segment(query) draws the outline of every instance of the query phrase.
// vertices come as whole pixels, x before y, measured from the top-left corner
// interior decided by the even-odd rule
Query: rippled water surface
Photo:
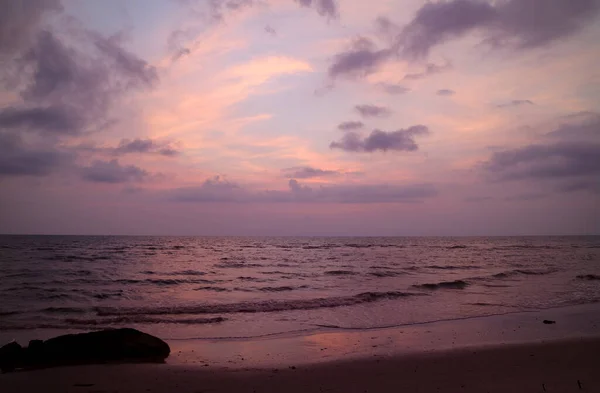
[[[594,302],[600,301],[600,237],[422,238],[275,238],[8,236],[0,236],[0,334],[4,337],[12,332],[78,329],[86,330],[104,327],[134,326],[167,338],[218,337],[248,337],[324,327],[341,328],[370,328]]]

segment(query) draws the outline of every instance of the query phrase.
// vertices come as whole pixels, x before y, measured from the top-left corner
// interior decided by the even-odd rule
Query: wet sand
[[[600,377],[599,368],[600,338],[585,339],[528,344],[509,344],[491,347],[458,349],[444,351],[332,362],[272,369],[226,369],[195,366],[149,364],[145,365],[108,365],[68,367],[0,375],[0,391],[4,393],[23,392],[176,392],[180,393],[221,392],[466,392],[600,392]]]
[[[121,392],[211,392],[515,392],[600,392],[600,305],[592,304],[524,313],[519,313],[372,330],[327,330],[310,334],[291,334],[283,336],[230,340],[182,340],[168,341],[173,351],[166,364],[120,364],[66,367],[0,374],[0,392],[67,392],[98,393]],[[556,324],[543,324],[544,319],[556,320]]]

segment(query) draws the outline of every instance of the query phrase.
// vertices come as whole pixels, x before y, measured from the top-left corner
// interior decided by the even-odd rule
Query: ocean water
[[[166,339],[256,337],[322,329],[366,329],[540,309],[600,301],[600,237],[504,237],[444,238],[418,237],[388,238],[318,238],[157,237],[45,236],[0,236],[0,341],[16,337],[32,338],[47,337],[50,333],[127,326],[135,327]]]

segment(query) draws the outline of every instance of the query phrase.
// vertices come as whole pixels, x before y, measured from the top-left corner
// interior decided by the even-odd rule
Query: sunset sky
[[[187,235],[493,235],[600,234],[600,0],[457,0],[449,1],[395,0],[0,0],[0,233]]]

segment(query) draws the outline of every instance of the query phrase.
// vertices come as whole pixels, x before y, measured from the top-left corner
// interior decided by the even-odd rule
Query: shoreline
[[[436,351],[409,353],[391,356],[376,356],[369,358],[339,360],[330,362],[284,367],[231,369],[178,364],[117,364],[63,367],[0,375],[0,389],[3,393],[32,392],[112,392],[172,392],[185,393],[250,392],[254,393],[285,392],[392,392],[402,391],[427,393],[440,392],[461,392],[465,393],[486,392],[600,392],[600,375],[597,370],[597,355],[600,351],[600,335],[595,337],[520,344],[502,344],[493,346],[467,347]]]
[[[174,365],[197,365],[233,369],[248,368],[264,368],[305,364],[312,364],[353,359],[369,358],[375,356],[398,356],[417,353],[446,351],[464,348],[495,346],[509,344],[528,344],[540,342],[568,340],[600,336],[600,303],[587,304],[540,310],[482,316],[372,329],[338,329],[324,328],[308,332],[291,332],[259,337],[218,339],[210,338],[167,340],[172,351],[166,363]],[[543,320],[553,320],[556,324],[544,325]]]
[[[278,392],[413,392],[427,393],[448,392],[478,393],[483,392],[600,392],[600,375],[597,370],[600,347],[600,303],[582,305],[397,327],[354,331],[323,330],[309,334],[295,334],[273,337],[226,340],[167,340],[171,347],[171,354],[164,364],[114,364],[70,366],[15,372],[0,375],[0,389],[1,393],[66,392],[80,393],[151,392],[204,393],[233,392],[263,393]],[[544,319],[555,320],[556,324],[543,324]]]

